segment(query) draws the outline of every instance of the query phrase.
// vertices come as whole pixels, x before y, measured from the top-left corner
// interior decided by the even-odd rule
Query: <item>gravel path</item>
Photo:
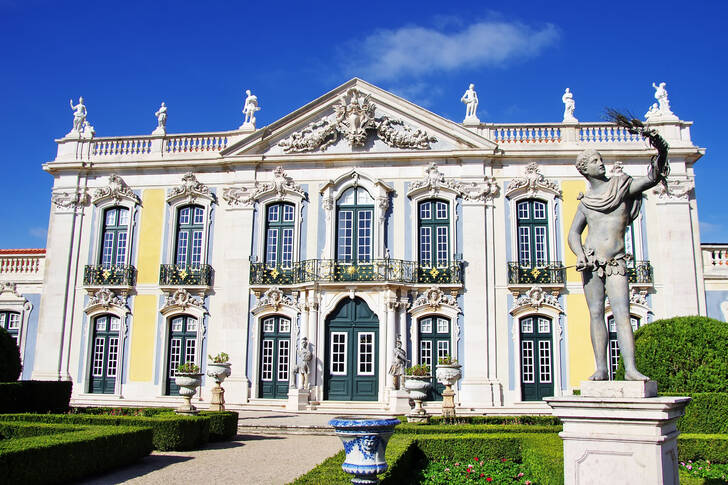
[[[271,436],[251,435],[238,435],[235,441],[208,444],[205,449],[185,452],[162,452],[156,451],[136,464],[81,482],[85,485],[101,485],[122,483],[135,484],[180,484],[211,485],[219,483],[252,484],[283,484],[308,471],[328,457],[343,449],[341,441],[334,436],[290,435]]]

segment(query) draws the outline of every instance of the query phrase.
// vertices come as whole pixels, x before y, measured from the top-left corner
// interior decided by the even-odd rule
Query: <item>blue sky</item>
[[[725,171],[718,168],[728,154],[724,114],[728,112],[725,90],[727,66],[725,23],[728,12],[727,2],[457,2],[397,1],[337,2],[105,2],[25,0],[0,0],[0,91],[4,95],[0,134],[2,172],[0,184],[4,220],[0,248],[45,247],[52,178],[40,166],[56,156],[55,138],[61,138],[73,125],[68,99],[84,96],[90,121],[99,136],[149,134],[157,124],[153,114],[163,100],[169,108],[168,133],[231,130],[240,125],[244,89],[252,89],[260,101],[259,127],[270,123],[355,76],[387,89],[450,119],[462,121],[465,106],[458,101],[470,81],[476,85],[480,101],[478,116],[485,122],[560,122],[563,89],[570,87],[576,99],[576,116],[582,121],[599,121],[606,105],[643,114],[654,100],[652,82],[666,82],[673,111],[682,119],[694,121],[692,140],[708,152],[696,166],[701,237],[704,242],[728,242],[728,218],[724,207]]]

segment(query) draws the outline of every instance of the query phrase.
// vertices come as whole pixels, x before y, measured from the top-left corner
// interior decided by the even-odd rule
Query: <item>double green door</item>
[[[552,345],[553,337],[551,320],[540,316],[522,318],[520,322],[521,379],[522,401],[540,401],[545,397],[554,396],[553,371],[553,358]]]
[[[450,320],[442,317],[427,317],[419,321],[419,363],[424,364],[429,366],[432,374],[432,385],[429,390],[427,400],[441,401],[445,386],[438,381],[435,374],[439,359],[452,356],[450,345],[451,345]]]
[[[324,381],[325,385],[324,399],[350,401],[376,401],[378,397],[378,318],[361,298],[347,299],[342,301],[327,320],[325,353],[326,352]]]
[[[260,398],[283,399],[287,398],[289,385],[289,362],[291,357],[290,340],[291,323],[290,319],[280,316],[274,316],[263,319],[261,327],[261,334],[259,354],[260,358],[259,387]]]

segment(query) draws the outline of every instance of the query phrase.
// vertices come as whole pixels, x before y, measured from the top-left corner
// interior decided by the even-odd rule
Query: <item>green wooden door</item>
[[[419,363],[430,366],[432,377],[432,385],[429,391],[427,400],[433,400],[438,401],[442,400],[442,392],[446,387],[437,381],[435,373],[437,364],[440,358],[452,355],[451,346],[451,337],[450,320],[439,316],[423,318],[419,322]]]
[[[264,398],[283,399],[287,398],[289,385],[290,334],[291,320],[281,316],[273,316],[263,319],[261,326],[261,333],[259,353],[259,397]]]
[[[198,322],[196,318],[187,315],[183,315],[171,319],[170,323],[168,345],[168,354],[169,356],[166,377],[165,388],[165,395],[179,395],[179,386],[175,383],[176,370],[179,365],[185,363],[190,362],[200,365],[197,361],[197,330]]]
[[[94,321],[94,328],[92,344],[92,357],[90,379],[89,392],[96,393],[113,394],[115,389],[115,383],[117,372],[117,364],[119,353],[119,337],[120,321],[118,317],[107,315],[98,316]]]
[[[327,320],[326,326],[325,369],[324,383],[325,387],[324,399],[331,400],[364,401],[376,401],[378,397],[378,318],[361,298],[342,300]]]
[[[522,318],[520,322],[521,364],[521,378],[522,400],[527,401],[539,401],[546,397],[554,395],[553,380],[552,347],[552,332],[550,319],[539,316]]]

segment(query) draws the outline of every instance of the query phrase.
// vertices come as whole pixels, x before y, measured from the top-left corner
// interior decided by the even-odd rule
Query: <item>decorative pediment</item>
[[[525,167],[525,176],[515,178],[508,184],[508,188],[505,195],[509,198],[523,193],[527,193],[533,197],[540,192],[544,192],[552,194],[557,197],[561,198],[561,191],[556,182],[545,178],[536,162],[531,162]]]
[[[109,177],[109,182],[107,186],[95,189],[92,198],[92,202],[97,205],[103,201],[111,199],[117,204],[123,200],[128,200],[136,204],[140,204],[141,200],[123,180],[121,177],[116,174],[111,174]]]
[[[560,303],[557,295],[546,293],[541,287],[533,287],[525,293],[516,297],[513,307],[510,312],[512,315],[517,313],[521,310],[526,309],[538,310],[543,307],[547,307],[559,313],[563,313],[563,309]]]
[[[463,312],[462,311],[457,303],[457,300],[455,296],[446,294],[436,286],[432,286],[432,287],[420,294],[411,305],[410,312],[415,312],[424,308],[433,311],[439,311],[442,306],[447,306],[459,313]]]
[[[286,295],[277,287],[271,287],[258,299],[252,310],[253,313],[258,313],[264,310],[269,309],[277,311],[284,305],[296,310],[300,309],[297,303],[292,297]]]
[[[88,205],[89,201],[89,196],[87,192],[83,187],[76,190],[58,190],[53,192],[51,196],[51,201],[58,211],[71,211]]]
[[[167,202],[171,203],[180,199],[187,199],[191,202],[195,202],[198,198],[207,199],[214,202],[215,196],[206,185],[198,181],[194,174],[191,172],[187,172],[182,178],[182,183],[179,185],[168,190],[167,198]]]
[[[190,309],[195,309],[202,313],[206,313],[206,309],[204,305],[204,301],[201,297],[192,295],[185,288],[179,288],[166,297],[164,305],[161,310],[162,313],[166,315],[178,311],[186,311]]]
[[[669,179],[664,183],[657,184],[652,192],[662,201],[689,201],[690,193],[695,187],[694,181],[689,179]]]
[[[415,129],[407,125],[403,120],[391,118],[385,115],[375,117],[376,107],[369,94],[365,94],[355,88],[350,88],[334,107],[334,113],[315,122],[278,143],[286,153],[297,153],[317,151],[323,151],[343,138],[352,148],[364,146],[370,136],[374,135],[391,147],[404,149],[425,150],[430,149],[430,143],[436,142],[437,138],[420,129]]]
[[[232,187],[227,187],[223,189],[222,197],[229,206],[251,206],[256,202],[269,197],[276,198],[280,200],[287,196],[292,196],[297,198],[306,199],[307,195],[300,185],[295,183],[292,178],[287,175],[282,166],[277,166],[273,172],[273,180],[270,182],[256,182],[255,186],[250,190],[246,187],[242,186]]]
[[[109,311],[112,307],[125,313],[127,312],[126,303],[126,298],[123,296],[118,296],[111,290],[107,288],[101,288],[90,296],[88,303],[84,311],[87,313],[92,313],[101,310]]]
[[[19,298],[22,297],[21,293],[17,289],[17,283],[8,281],[2,281],[0,284],[0,295],[5,293],[9,293],[14,296]]]
[[[431,162],[427,169],[425,169],[425,175],[422,179],[415,181],[411,184],[407,196],[412,197],[424,192],[427,193],[432,197],[442,191],[451,192],[466,200],[482,201],[491,200],[498,196],[499,188],[494,178],[485,177],[483,182],[462,182],[452,179],[448,179],[439,170],[436,162]]]

